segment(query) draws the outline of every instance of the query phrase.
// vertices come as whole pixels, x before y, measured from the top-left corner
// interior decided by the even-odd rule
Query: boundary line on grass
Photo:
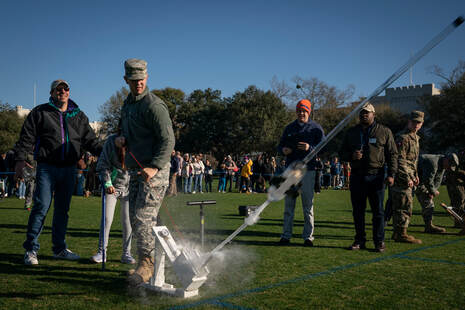
[[[222,302],[218,300],[216,300],[208,304],[224,307],[223,308],[233,309],[242,310],[256,310],[253,308],[247,308],[240,306],[225,302]]]
[[[402,259],[415,260],[428,262],[441,263],[449,264],[454,265],[460,265],[465,266],[465,263],[461,262],[447,261],[449,260],[434,259],[418,257],[406,256],[400,256],[399,259]]]
[[[396,254],[385,256],[383,256],[368,260],[339,266],[323,271],[298,277],[280,282],[275,283],[256,288],[246,290],[228,294],[188,304],[186,304],[168,308],[173,310],[180,309],[184,309],[193,308],[202,305],[209,304],[222,306],[227,304],[222,302],[222,300],[265,291],[274,288],[307,280],[318,277],[332,274],[336,272],[353,268],[395,258],[407,258],[407,255],[418,252],[434,248],[442,247],[448,245],[460,242],[465,240],[465,238],[461,238],[434,245],[426,246],[406,251]],[[241,307],[233,309],[249,309]]]

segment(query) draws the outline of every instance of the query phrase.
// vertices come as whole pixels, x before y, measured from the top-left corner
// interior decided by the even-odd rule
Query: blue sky
[[[33,108],[33,85],[37,83],[37,104],[48,101],[51,80],[64,78],[71,84],[71,98],[76,101],[92,121],[100,119],[98,108],[125,84],[123,65],[125,59],[134,57],[146,59],[149,64],[149,88],[175,87],[184,90],[187,94],[196,89],[212,88],[221,90],[223,96],[230,96],[252,84],[262,89],[269,89],[272,76],[289,81],[293,76],[315,77],[341,89],[353,83],[356,96],[368,95],[431,39],[458,16],[465,14],[465,1],[312,1],[219,1],[68,1],[15,1],[5,0],[0,3],[0,101],[29,108]],[[441,80],[427,72],[435,64],[448,71],[455,67],[460,59],[465,60],[465,26],[463,25],[413,67],[413,80],[414,84],[437,83]],[[409,76],[407,72],[393,86],[409,85]]]

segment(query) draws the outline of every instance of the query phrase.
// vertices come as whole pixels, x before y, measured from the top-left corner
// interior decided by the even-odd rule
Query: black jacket
[[[39,163],[48,163],[57,166],[70,166],[75,165],[84,151],[89,151],[98,156],[102,150],[102,146],[97,139],[90,125],[87,117],[72,100],[68,100],[68,110],[62,113],[51,101],[48,103],[42,104],[36,107],[30,112],[25,121],[21,131],[19,140],[14,148],[17,161],[26,160],[27,154],[34,153],[34,159]]]
[[[376,122],[364,132],[362,126],[359,124],[349,129],[343,141],[341,152],[341,160],[346,161],[351,163],[352,174],[368,175],[369,174],[380,174],[384,173],[384,166],[387,165],[387,170],[388,176],[394,177],[397,170],[397,148],[392,133],[390,129]],[[352,160],[352,153],[357,150],[363,150],[363,156],[361,160]]]

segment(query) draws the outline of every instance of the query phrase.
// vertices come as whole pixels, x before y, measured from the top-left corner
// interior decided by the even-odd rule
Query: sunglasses
[[[63,90],[67,92],[68,90],[69,92],[69,87],[65,87],[67,86],[63,87],[58,87],[57,86],[56,91],[59,92]]]

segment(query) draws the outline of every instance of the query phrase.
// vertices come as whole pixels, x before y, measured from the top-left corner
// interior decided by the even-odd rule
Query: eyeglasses
[[[69,87],[57,87],[55,90],[58,92],[65,91],[65,92],[69,91]]]

